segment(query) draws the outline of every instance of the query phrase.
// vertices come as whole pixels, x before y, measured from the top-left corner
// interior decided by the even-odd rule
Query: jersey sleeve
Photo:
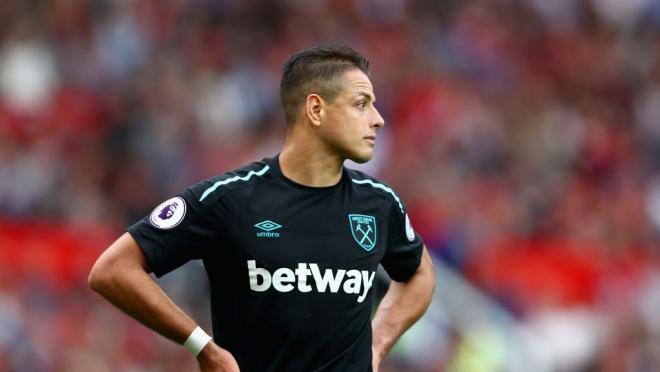
[[[393,206],[390,211],[388,231],[388,242],[385,254],[381,262],[391,279],[400,282],[408,280],[417,270],[420,264],[423,250],[423,242],[413,229],[407,214],[398,209]]]
[[[221,243],[223,239],[225,229],[226,215],[220,201],[210,204],[203,204],[199,201],[201,192],[209,185],[202,183],[190,187],[176,197],[167,200],[156,207],[151,214],[145,217],[127,229],[131,236],[136,240],[146,259],[149,268],[159,277],[179,267],[190,260],[203,258],[210,248]]]

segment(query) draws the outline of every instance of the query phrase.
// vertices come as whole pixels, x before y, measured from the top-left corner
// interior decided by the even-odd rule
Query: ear
[[[311,94],[307,96],[305,103],[305,113],[309,121],[315,126],[320,126],[321,122],[324,115],[325,102],[319,95],[315,94]]]

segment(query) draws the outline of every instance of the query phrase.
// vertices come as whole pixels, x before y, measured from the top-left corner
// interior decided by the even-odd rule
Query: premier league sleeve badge
[[[179,225],[184,218],[186,213],[186,204],[184,199],[180,197],[174,197],[165,201],[156,207],[152,212],[149,219],[152,225],[160,229],[170,229]]]

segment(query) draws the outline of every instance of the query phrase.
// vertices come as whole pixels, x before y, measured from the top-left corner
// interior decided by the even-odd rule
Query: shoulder
[[[272,179],[270,172],[271,171],[270,160],[269,158],[257,161],[225,173],[200,182],[194,185],[189,188],[198,202],[205,204],[210,203],[214,200],[217,200],[223,196],[234,191],[242,189],[266,182]]]
[[[345,168],[350,182],[354,185],[356,189],[366,193],[369,193],[377,197],[383,198],[395,206],[397,210],[404,214],[405,212],[405,208],[401,199],[392,187],[384,181],[368,175],[363,172],[348,168]]]

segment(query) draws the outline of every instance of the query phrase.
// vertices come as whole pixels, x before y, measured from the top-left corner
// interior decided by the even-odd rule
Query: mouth
[[[375,135],[371,135],[369,136],[362,137],[364,138],[362,139],[369,143],[373,145],[375,145],[376,137]]]

